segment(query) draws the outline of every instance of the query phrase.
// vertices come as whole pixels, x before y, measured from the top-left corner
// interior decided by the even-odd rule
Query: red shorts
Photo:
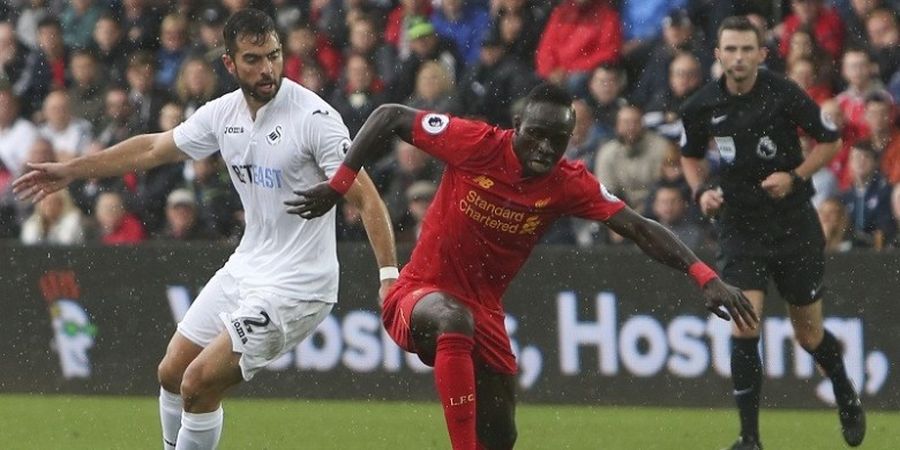
[[[454,296],[454,298],[467,307],[473,315],[475,326],[475,343],[473,356],[476,362],[480,363],[499,373],[513,375],[517,373],[517,365],[504,324],[505,316],[502,311],[490,311],[476,303]],[[407,284],[400,282],[389,292],[383,304],[382,319],[385,328],[394,341],[403,349],[412,353],[417,353],[411,334],[409,319],[415,306],[425,295],[443,290],[435,286]]]

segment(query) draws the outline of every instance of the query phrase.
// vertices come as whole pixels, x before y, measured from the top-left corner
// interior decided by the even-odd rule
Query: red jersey
[[[595,220],[606,220],[624,207],[624,203],[606,191],[581,162],[560,161],[547,175],[525,178],[512,146],[514,130],[504,130],[482,123],[439,114],[422,112],[416,116],[412,134],[412,144],[445,162],[447,166],[434,199],[423,221],[421,234],[410,261],[403,270],[397,285],[422,284],[436,287],[464,301],[480,304],[495,311],[502,311],[501,297],[543,234],[556,219],[569,215]]]

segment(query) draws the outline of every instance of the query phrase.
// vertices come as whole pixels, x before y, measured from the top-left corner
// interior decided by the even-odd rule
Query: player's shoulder
[[[289,110],[305,118],[332,119],[341,120],[338,112],[327,102],[314,92],[289,79],[285,78],[282,82],[282,87],[285,91],[286,102]]]
[[[574,160],[562,159],[558,165],[554,173],[554,183],[559,183],[563,186],[570,186],[574,184],[583,184],[585,181],[594,182],[598,181],[595,177],[588,169],[585,163],[580,160]]]
[[[683,116],[687,114],[696,113],[711,106],[720,101],[721,93],[720,80],[712,80],[704,85],[693,94],[686,99],[681,108]]]

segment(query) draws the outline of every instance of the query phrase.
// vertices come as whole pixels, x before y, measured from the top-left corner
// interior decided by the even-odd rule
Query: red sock
[[[472,356],[474,342],[472,338],[463,334],[451,333],[445,333],[438,336],[434,369],[435,383],[444,411],[445,418],[453,450],[476,450],[476,434],[475,415],[476,411],[475,394],[475,380]]]

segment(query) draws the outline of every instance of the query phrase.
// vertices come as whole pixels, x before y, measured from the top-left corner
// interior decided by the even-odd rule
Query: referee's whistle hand
[[[297,190],[293,192],[298,197],[284,202],[287,207],[287,213],[297,215],[305,219],[311,219],[322,216],[333,208],[341,195],[336,191],[325,181],[305,190]]]
[[[766,191],[771,198],[776,199],[780,199],[785,197],[791,192],[793,180],[788,172],[774,172],[761,182],[760,186]]]

